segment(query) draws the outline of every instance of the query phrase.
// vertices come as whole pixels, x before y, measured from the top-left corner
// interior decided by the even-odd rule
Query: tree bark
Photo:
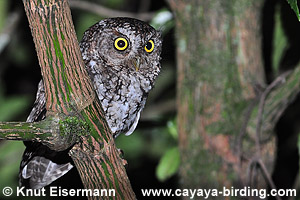
[[[63,124],[67,123],[71,119],[76,119],[74,126],[83,124],[85,128],[78,131],[73,131],[67,127],[67,131],[63,133],[74,134],[79,140],[70,151],[70,154],[73,159],[82,179],[85,188],[92,189],[115,189],[115,199],[135,199],[135,195],[132,189],[124,167],[123,165],[125,161],[121,158],[118,151],[115,146],[114,140],[109,128],[105,121],[102,109],[94,91],[84,66],[73,26],[70,10],[67,0],[23,0],[24,5],[35,44],[44,81],[46,94],[46,98],[47,118],[58,114],[64,117],[59,121]],[[101,197],[93,196],[88,199],[112,199],[108,196]]]
[[[275,125],[283,111],[294,99],[299,89],[299,69],[282,75],[269,85],[266,83],[262,56],[261,17],[261,11],[264,0],[239,1],[231,0],[200,1],[196,0],[189,1],[185,0],[169,0],[169,4],[174,12],[176,24],[176,36],[177,48],[178,86],[177,90],[179,143],[181,154],[181,162],[180,175],[183,188],[217,188],[237,186],[275,187],[270,177],[275,159],[275,137],[272,133]]]

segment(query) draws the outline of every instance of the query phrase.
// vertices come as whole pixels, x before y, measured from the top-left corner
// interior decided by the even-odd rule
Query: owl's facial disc
[[[114,18],[112,19],[102,20],[102,21],[94,25],[89,31],[85,33],[83,40],[81,44],[81,49],[85,49],[83,56],[86,61],[90,62],[89,59],[93,60],[92,64],[96,69],[96,60],[98,68],[105,66],[106,70],[110,70],[114,71],[124,70],[137,76],[150,79],[154,81],[160,70],[160,64],[159,64],[161,48],[161,34],[149,25],[136,19],[124,18]]]

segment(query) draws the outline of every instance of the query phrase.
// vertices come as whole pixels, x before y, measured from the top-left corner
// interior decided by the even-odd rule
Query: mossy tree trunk
[[[287,106],[292,102],[299,90],[299,66],[295,71],[280,75],[275,81],[268,85],[265,80],[265,75],[262,56],[261,12],[264,0],[215,0],[211,1],[197,0],[168,0],[169,4],[175,14],[176,28],[177,56],[178,78],[177,87],[179,142],[182,162],[180,172],[182,188],[218,188],[236,186],[275,187],[270,177],[274,163],[276,150],[273,129],[280,116]]]
[[[46,119],[40,122],[29,123],[25,122],[15,123],[10,122],[0,123],[0,138],[18,140],[33,140],[42,142],[54,150],[64,150],[71,147],[70,154],[79,172],[85,188],[92,189],[115,189],[115,196],[90,196],[89,199],[135,199],[135,195],[132,189],[124,167],[125,161],[121,157],[119,152],[116,148],[112,134],[105,120],[102,109],[85,68],[78,45],[69,7],[67,0],[23,0],[26,13],[30,26],[38,57],[41,68],[46,94],[46,104],[47,114]]]
[[[67,0],[55,0],[43,1],[23,0],[26,12],[30,25],[36,48],[43,77],[46,93],[46,100],[47,116],[62,114],[67,116],[74,115],[81,120],[76,121],[74,126],[80,125],[79,121],[85,125],[83,132],[77,129],[70,129],[68,134],[76,134],[80,139],[78,143],[70,150],[70,154],[75,163],[83,182],[85,188],[94,189],[115,189],[116,199],[134,199],[135,197],[130,185],[122,160],[118,151],[115,146],[113,137],[105,121],[103,112],[92,86],[84,66],[75,33],[73,25],[69,6]],[[109,199],[113,197],[88,197],[91,199]],[[75,130],[75,133],[70,132]]]

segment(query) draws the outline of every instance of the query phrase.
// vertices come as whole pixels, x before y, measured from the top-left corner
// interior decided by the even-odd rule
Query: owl
[[[161,33],[146,23],[137,19],[127,18],[111,18],[102,20],[91,27],[84,33],[82,41],[80,43],[80,48],[85,65],[105,115],[105,118],[112,133],[115,138],[120,134],[130,135],[135,129],[139,120],[141,112],[145,105],[149,91],[153,88],[155,80],[159,73],[161,67],[160,62],[161,56],[162,40]],[[44,187],[50,184],[59,184],[62,176],[70,174],[71,177],[79,176],[72,160],[68,154],[68,150],[57,152],[38,142],[24,142],[26,148],[21,162],[19,175],[20,181],[20,185],[30,188],[36,189]],[[38,121],[44,119],[46,114],[45,103],[45,92],[42,80],[39,84],[35,103],[31,112],[27,120],[29,122]]]

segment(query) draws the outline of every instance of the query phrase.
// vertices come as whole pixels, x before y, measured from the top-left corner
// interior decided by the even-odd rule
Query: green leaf
[[[287,0],[287,1],[290,5],[291,7],[294,11],[299,21],[300,21],[300,16],[298,7],[297,2],[297,0]]]
[[[180,161],[180,156],[178,147],[174,147],[165,152],[165,153],[161,159],[156,169],[156,174],[157,178],[161,181],[164,181],[172,176],[178,172]]]
[[[168,131],[173,138],[177,140],[178,139],[178,135],[177,128],[176,120],[171,120],[173,121],[168,121],[167,124]]]

